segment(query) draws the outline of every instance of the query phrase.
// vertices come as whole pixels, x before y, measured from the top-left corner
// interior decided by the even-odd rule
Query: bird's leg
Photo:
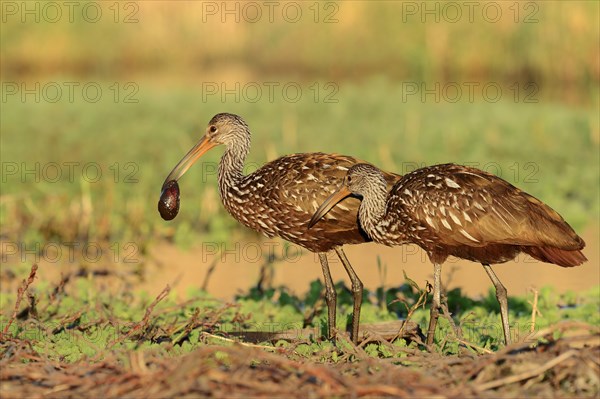
[[[493,283],[495,287],[497,299],[500,305],[500,309],[502,322],[505,341],[505,345],[509,345],[511,341],[509,326],[508,313],[507,291],[506,289],[493,271],[489,264],[483,264],[484,269],[487,273]]]
[[[430,309],[430,321],[428,329],[426,345],[433,345],[434,338],[441,302],[441,292],[440,294],[441,286],[441,263],[434,263],[434,275],[433,292],[433,296],[432,303]]]
[[[325,287],[325,297],[328,309],[328,338],[333,340],[334,336],[334,331],[336,324],[336,293],[332,278],[330,272],[326,253],[319,253],[319,258],[322,268],[324,277]]]
[[[351,281],[352,286],[353,300],[352,326],[351,337],[352,342],[356,345],[358,342],[359,325],[360,321],[360,315],[363,293],[363,284],[353,269],[344,252],[341,247],[336,247],[335,250],[338,256],[342,262],[347,273]]]

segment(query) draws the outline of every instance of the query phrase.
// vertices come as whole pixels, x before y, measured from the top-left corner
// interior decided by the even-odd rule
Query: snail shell
[[[170,220],[174,219],[177,215],[179,211],[180,205],[180,192],[178,184],[176,180],[171,180],[164,185],[161,194],[158,204],[158,209],[161,216],[164,220]]]

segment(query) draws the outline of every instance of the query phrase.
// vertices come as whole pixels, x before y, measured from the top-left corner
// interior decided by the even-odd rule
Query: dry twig
[[[521,373],[507,377],[474,386],[475,389],[479,391],[483,391],[531,378],[539,375],[543,373],[576,354],[575,350],[570,350],[551,360],[539,367],[525,371]]]
[[[529,302],[532,306],[531,324],[530,329],[530,333],[534,333],[535,331],[536,317],[538,314],[542,316],[538,309],[538,297],[539,291],[534,287],[530,287],[530,291],[532,291],[534,295],[533,303]]]
[[[4,340],[7,334],[11,325],[17,316],[21,301],[22,301],[24,293],[33,282],[38,268],[37,264],[33,264],[31,268],[29,276],[27,280],[23,280],[21,285],[18,289],[17,296],[14,309],[10,319],[0,335],[0,339]]]
[[[149,318],[154,309],[157,304],[167,296],[170,291],[170,287],[168,284],[148,307],[142,320],[139,322],[130,330],[123,336],[112,341],[108,344],[108,348],[112,348],[115,344],[119,343],[132,336],[135,332],[148,325]]]

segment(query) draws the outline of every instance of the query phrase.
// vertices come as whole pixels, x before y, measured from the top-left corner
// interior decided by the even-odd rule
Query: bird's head
[[[225,145],[228,149],[237,148],[247,152],[250,144],[250,133],[249,128],[245,121],[238,115],[227,113],[219,113],[210,120],[204,134],[198,142],[179,162],[170,173],[163,184],[163,190],[170,181],[176,181],[182,177],[186,172],[201,156],[214,147],[220,145]]]
[[[238,115],[227,113],[220,113],[213,117],[208,124],[204,137],[215,146],[221,144],[228,146],[239,145],[240,142],[244,142],[250,138],[249,128],[245,121]]]
[[[374,182],[381,181],[385,184],[385,180],[381,171],[373,165],[367,164],[356,164],[349,169],[343,183],[351,193],[362,197],[367,194],[373,185]]]
[[[313,226],[339,202],[351,195],[355,195],[359,197],[363,197],[369,194],[377,183],[386,185],[384,177],[381,171],[374,166],[369,164],[356,164],[349,169],[341,185],[338,190],[325,200],[313,215],[309,223],[309,228]]]

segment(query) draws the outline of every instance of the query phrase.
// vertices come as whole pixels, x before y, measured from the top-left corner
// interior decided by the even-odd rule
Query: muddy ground
[[[287,287],[290,291],[300,295],[304,294],[312,281],[323,278],[317,255],[293,245],[286,249],[286,243],[280,239],[266,239],[258,234],[255,240],[246,239],[225,244],[199,243],[185,250],[165,241],[152,246],[148,255],[140,254],[135,245],[118,253],[111,248],[103,250],[110,263],[116,255],[121,262],[118,269],[125,274],[143,271],[142,280],[135,288],[152,293],[158,292],[167,284],[183,298],[189,289],[205,288],[208,293],[226,301],[256,285],[269,255],[273,255],[271,285]],[[557,293],[572,291],[585,291],[600,284],[600,225],[594,225],[587,228],[582,235],[586,242],[585,254],[589,261],[579,267],[565,268],[540,262],[521,254],[513,261],[493,266],[496,273],[506,287],[510,296],[527,296],[531,287],[551,286]],[[372,291],[382,286],[387,288],[405,283],[404,273],[422,286],[426,281],[432,281],[433,268],[424,251],[413,245],[390,247],[370,243],[344,247],[350,261],[367,289]],[[459,286],[465,296],[476,297],[487,294],[493,286],[480,264],[451,258],[442,267],[442,284],[447,291]],[[60,260],[68,258],[69,250],[63,247],[60,256],[53,253],[45,256],[22,255],[23,260],[36,261],[39,265],[38,278],[46,280],[58,280],[61,275],[79,269],[79,263],[65,264],[51,260],[58,256]],[[339,260],[334,256],[330,256],[329,260],[333,281],[350,283]],[[15,289],[14,286],[5,285],[2,289]],[[10,264],[14,257],[7,256]],[[378,266],[378,259],[382,266],[381,272]],[[0,264],[0,270],[6,269]]]

